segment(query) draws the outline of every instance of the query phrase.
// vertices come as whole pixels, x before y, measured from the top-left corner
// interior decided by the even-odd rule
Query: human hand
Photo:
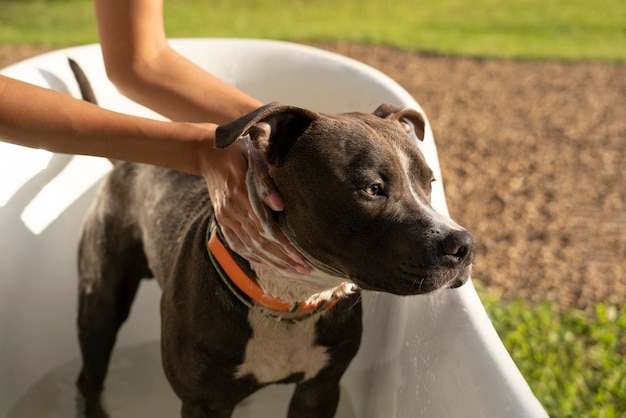
[[[225,238],[232,250],[250,261],[302,274],[309,274],[310,267],[299,252],[289,241],[274,221],[269,210],[280,211],[284,210],[284,204],[268,172],[267,165],[261,152],[252,145],[248,138],[242,138],[229,148],[218,150],[212,150],[210,165],[204,176],[207,182],[217,221]]]

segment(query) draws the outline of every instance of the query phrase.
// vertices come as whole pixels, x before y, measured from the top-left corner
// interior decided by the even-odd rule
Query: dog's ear
[[[238,139],[249,135],[253,144],[265,154],[268,163],[277,164],[281,158],[287,154],[293,145],[314,120],[321,118],[318,113],[297,107],[280,104],[275,102],[264,106],[251,113],[224,125],[220,125],[216,131],[216,140],[215,144],[217,148],[225,148],[231,145]]]
[[[374,111],[374,115],[387,119],[393,119],[397,120],[404,125],[408,133],[414,132],[417,137],[420,141],[424,141],[425,131],[425,119],[422,113],[412,108],[405,108],[389,103],[383,103]]]

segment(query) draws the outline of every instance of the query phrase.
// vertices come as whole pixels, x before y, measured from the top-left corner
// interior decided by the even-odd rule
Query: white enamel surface
[[[402,298],[381,294],[364,295],[364,334],[361,350],[346,374],[342,384],[345,416],[368,418],[419,417],[538,417],[547,416],[507,353],[492,326],[470,281],[460,289],[444,291],[434,295]],[[0,143],[0,330],[0,417],[5,417],[12,405],[34,384],[53,369],[79,356],[75,327],[77,277],[75,272],[77,239],[82,216],[94,194],[98,180],[108,168],[100,159],[56,155]],[[279,101],[324,112],[372,111],[384,101],[411,107],[420,107],[403,88],[381,73],[356,61],[309,47],[274,41],[215,39],[172,40],[174,47],[209,71],[264,101]],[[90,45],[51,52],[3,69],[3,74],[78,96],[78,89],[66,61],[71,56],[86,70],[101,106],[118,111],[155,117],[154,113],[122,97],[106,78],[98,45]],[[159,336],[159,291],[152,282],[142,285],[130,319],[121,332],[117,347],[126,347],[156,340]],[[236,416],[274,417],[284,413],[289,390],[277,389],[263,401],[263,395],[245,403]],[[432,132],[427,122],[425,141],[420,145],[437,179],[442,179]],[[433,205],[441,213],[447,213],[442,182],[434,182]],[[54,192],[45,192],[51,183]]]

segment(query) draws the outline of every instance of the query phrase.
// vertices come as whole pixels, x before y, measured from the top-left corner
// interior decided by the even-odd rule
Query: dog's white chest
[[[314,377],[328,362],[329,358],[325,348],[315,345],[315,320],[313,319],[296,324],[277,323],[257,312],[251,310],[248,318],[253,331],[252,337],[246,347],[244,361],[238,368],[236,377],[251,375],[260,383],[268,383],[280,381],[296,373],[303,373],[305,380]]]

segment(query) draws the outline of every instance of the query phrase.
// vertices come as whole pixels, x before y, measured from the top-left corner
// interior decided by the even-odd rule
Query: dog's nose
[[[446,260],[454,264],[460,263],[467,259],[473,252],[475,245],[475,238],[468,232],[464,230],[455,230],[446,235],[441,242],[441,247],[443,251],[443,255]]]

